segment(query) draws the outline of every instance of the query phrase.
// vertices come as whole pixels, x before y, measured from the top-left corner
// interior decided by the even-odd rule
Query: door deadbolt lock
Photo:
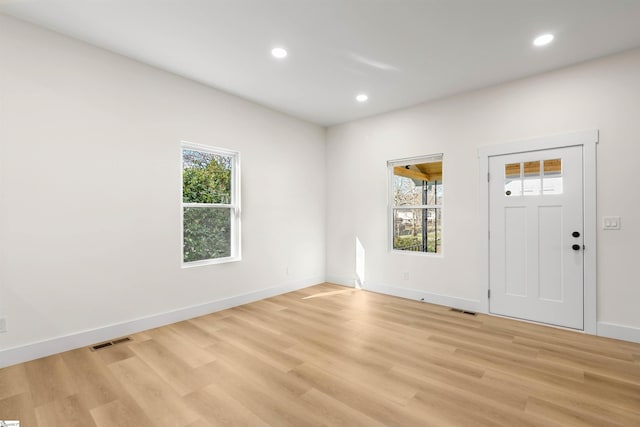
[[[576,231],[575,230],[572,234],[573,237],[576,238],[580,237],[580,232]]]

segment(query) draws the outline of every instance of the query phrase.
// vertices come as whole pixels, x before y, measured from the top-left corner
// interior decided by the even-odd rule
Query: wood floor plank
[[[554,372],[549,372],[545,370],[545,366],[535,365],[491,354],[476,350],[466,349],[459,349],[454,353],[460,358],[466,360],[471,364],[481,369],[491,368],[508,373],[516,377],[523,377],[535,380],[551,385],[571,388],[580,387],[583,383],[583,377],[574,370],[568,370],[564,372],[558,369]]]
[[[287,353],[297,355],[298,359],[309,362],[326,362],[330,363],[334,359],[351,365],[356,364],[361,370],[365,370],[371,372],[387,372],[396,362],[378,356],[375,351],[371,351],[371,345],[363,342],[357,341],[355,338],[351,340],[337,340],[329,345],[319,345],[315,342],[301,339],[299,344],[286,350]]]
[[[588,426],[592,425],[615,426],[640,425],[640,417],[630,416],[618,410],[608,410],[602,407],[595,408],[589,407],[582,402],[576,401],[567,404],[566,398],[559,396],[554,396],[551,398],[547,395],[543,397],[533,395],[528,398],[526,408],[526,412],[538,414],[545,418],[559,421],[565,425],[571,425]]]
[[[179,425],[185,425],[198,419],[198,415],[186,405],[175,391],[159,377],[153,371],[150,367],[137,358],[126,359],[126,360],[110,364],[109,367],[115,377],[123,386],[129,394],[143,410],[149,419],[151,419],[154,425],[172,427]]]
[[[335,371],[343,373],[343,378],[351,382],[361,384],[364,388],[368,387],[376,389],[386,398],[399,404],[404,404],[415,395],[418,390],[409,383],[397,381],[385,375],[389,369],[384,367],[373,370],[371,366],[361,365],[356,358],[347,358],[343,356],[337,357],[320,350],[315,351],[308,346],[294,348],[287,350],[292,354],[296,354],[302,360],[310,360],[313,365],[326,371]]]
[[[24,363],[18,365],[10,366],[4,369],[0,369],[0,400],[13,396],[29,392],[29,383],[27,379]]]
[[[108,364],[126,359],[134,356],[133,352],[129,349],[128,345],[114,345],[116,346],[111,346],[101,349],[96,353],[102,360],[104,364]],[[138,340],[133,342],[139,342]]]
[[[608,413],[613,412],[618,414],[623,418],[633,420],[640,417],[640,406],[631,396],[621,395],[617,389],[609,392],[605,389],[595,386],[591,386],[586,383],[570,388],[541,382],[536,379],[515,376],[495,370],[488,369],[482,380],[492,386],[508,389],[519,389],[528,396],[543,399],[550,399],[568,408],[575,408],[581,411],[597,413]]]
[[[470,378],[467,376],[452,374],[450,370],[440,369],[435,365],[430,369],[421,369],[413,367],[395,366],[389,373],[390,376],[408,384],[412,384],[417,390],[424,391],[432,391],[434,387],[438,388],[441,387],[458,389],[460,393],[473,393],[490,399],[500,403],[498,405],[505,405],[518,410],[524,410],[527,400],[528,394],[520,389],[513,387],[508,387],[503,384],[489,384],[482,378]]]
[[[303,426],[502,426],[556,427],[563,426],[640,426],[640,344],[621,341],[481,314],[474,316],[458,313],[444,307],[325,283],[290,293],[131,335],[132,340],[93,351],[83,348],[0,369],[0,419],[20,419],[22,427],[77,426],[120,427]]]
[[[354,427],[383,427],[385,425],[358,411],[357,411],[339,400],[322,392],[312,388],[300,397],[319,410],[327,425],[335,426]]]
[[[36,407],[77,393],[77,387],[72,378],[72,376],[61,355],[55,355],[48,357],[39,359],[25,363],[25,368],[33,401]]]
[[[260,381],[251,376],[247,377],[244,372],[236,370],[236,366],[228,365],[225,360],[219,360],[206,366],[216,375],[218,385],[234,399],[246,407],[254,414],[270,426],[282,426],[301,427],[322,425],[323,421],[312,407],[301,400],[293,399],[291,393],[286,391],[279,387],[265,388]]]
[[[632,355],[629,351],[612,348],[600,345],[588,345],[578,343],[571,340],[554,340],[546,338],[539,333],[534,335],[530,333],[525,336],[519,335],[514,338],[514,343],[520,345],[565,355],[579,358],[584,357],[590,357],[594,358],[603,357],[610,359],[616,359],[622,361],[633,361]]]
[[[4,399],[0,399],[0,419],[7,420],[19,420],[22,427],[39,427],[36,417],[34,404],[30,393],[26,392],[27,393],[16,394]]]
[[[188,339],[199,347],[204,348],[212,345],[213,335],[204,330],[193,323],[189,321],[183,321],[170,325],[169,328],[185,338]]]
[[[273,300],[266,299],[264,300],[257,301],[254,303],[252,303],[253,306],[261,308],[270,311],[274,311],[276,312],[287,308],[287,306],[285,305],[279,304],[273,301]]]
[[[446,369],[454,373],[466,375],[473,378],[480,378],[484,373],[484,366],[468,363],[463,357],[459,357],[457,350],[450,354],[443,354],[439,352],[417,352],[409,351],[405,348],[400,348],[389,346],[369,346],[365,345],[364,348],[380,358],[389,360],[401,365],[418,367],[422,369],[429,369],[434,366]]]
[[[540,351],[539,360],[547,362],[562,369],[566,366],[569,369],[586,370],[623,381],[633,382],[640,385],[640,369],[631,362],[623,361],[602,356],[592,355],[579,355],[572,353],[569,354],[565,352],[557,350],[545,350]]]
[[[161,378],[174,389],[175,392],[182,396],[186,395],[206,386],[214,379],[197,372],[185,362],[165,347],[154,340],[150,340],[144,342],[132,344],[129,346],[132,352]]]
[[[83,398],[86,404],[89,409],[99,406],[117,399],[118,391],[110,377],[110,374],[100,359],[98,354],[86,348],[82,348],[64,353],[61,355],[76,385],[78,392]]]
[[[202,390],[196,391],[185,397],[188,404],[211,426],[245,426],[266,427],[269,425],[262,420],[241,403],[233,398],[220,387],[216,384],[212,384]]]
[[[91,416],[88,409],[82,400],[82,397],[78,395],[71,395],[42,405],[36,408],[36,417],[38,421],[38,426],[43,427],[56,427],[60,426],[71,427],[97,427]]]
[[[216,336],[225,342],[229,343],[247,352],[251,352],[254,356],[270,366],[283,372],[288,372],[294,367],[302,363],[299,359],[284,351],[287,348],[280,348],[272,343],[268,343],[261,340],[252,339],[251,332],[244,333],[238,330],[225,329],[217,332]]]
[[[597,425],[616,427],[622,426],[610,418],[604,419],[598,416],[582,411],[577,411],[563,406],[557,405],[549,401],[530,396],[525,412],[540,415],[549,420],[559,421],[562,425],[566,426],[585,427]]]
[[[286,335],[280,327],[282,320],[279,316],[279,314],[272,314],[267,311],[261,310],[250,305],[246,306],[240,306],[229,310],[232,314],[234,318],[242,319],[250,323],[252,328],[276,335]]]
[[[293,374],[310,383],[316,389],[339,400],[355,410],[366,414],[377,421],[387,425],[422,425],[429,425],[423,416],[405,410],[405,407],[390,401],[380,394],[379,390],[373,388],[367,393],[362,393],[362,385],[349,381],[337,373],[328,372],[309,364],[304,364],[292,370]]]
[[[97,427],[153,427],[154,424],[150,420],[139,407],[134,407],[126,405],[121,400],[116,400],[92,409],[90,412]]]
[[[456,427],[463,426],[486,427],[498,427],[498,424],[485,419],[481,419],[475,414],[468,411],[457,408],[452,408],[445,400],[443,405],[442,400],[439,400],[437,395],[430,398],[416,399],[412,399],[407,406],[408,410],[419,414],[423,414],[428,421],[426,425],[442,427]]]
[[[444,338],[436,337],[430,339],[453,345],[457,345],[458,349],[468,350],[476,354],[480,353],[487,356],[490,356],[492,361],[496,361],[505,365],[526,366],[531,369],[536,369],[545,373],[559,376],[577,381],[583,381],[584,377],[584,370],[577,366],[565,366],[550,362],[540,356],[537,351],[523,350],[515,346],[507,345],[499,348],[467,342],[461,339],[448,337]]]
[[[493,346],[488,343],[483,343],[471,342],[462,337],[453,337],[450,335],[433,334],[428,338],[431,341],[445,344],[453,348],[464,348],[482,351],[482,352],[487,351],[497,355],[501,355],[509,357],[513,355],[524,358],[535,359],[539,357],[540,351],[536,349],[526,348],[510,343],[506,343],[502,346]]]
[[[216,356],[216,360],[224,362],[224,366],[228,367],[243,378],[250,378],[251,382],[266,390],[273,392],[280,392],[284,395],[294,399],[309,390],[310,386],[306,383],[296,378],[271,367],[268,363],[264,362],[258,357],[245,349],[236,346],[230,343],[225,343],[215,346],[210,349]]]
[[[459,412],[461,408],[465,408],[465,413],[472,416],[476,423],[509,427],[513,425],[535,427],[545,427],[549,424],[541,418],[527,416],[521,409],[516,409],[500,400],[490,397],[486,394],[479,394],[440,382],[432,383],[427,381],[423,383],[423,389],[416,394],[415,399],[423,403],[430,402],[454,412]]]
[[[242,318],[235,313],[221,321],[224,326],[224,330],[229,331],[240,332],[242,336],[247,336],[261,344],[268,345],[273,348],[285,349],[294,345],[297,341],[281,333],[273,333],[263,328],[258,328],[256,324]]]
[[[220,321],[231,316],[230,310],[225,310],[225,311],[214,313],[207,315],[194,318],[187,321],[212,336],[214,335],[216,331],[222,328],[226,327],[226,325]],[[225,315],[220,315],[222,313]]]
[[[585,384],[602,389],[604,391],[613,392],[626,395],[633,397],[640,398],[640,383],[634,381],[630,382],[625,379],[620,379],[607,375],[602,375],[598,372],[589,371],[585,371]],[[640,412],[640,401],[637,407]]]
[[[185,361],[189,366],[194,367],[202,366],[215,360],[211,353],[199,347],[196,343],[171,329],[170,326],[168,327],[154,329],[148,332],[152,339],[172,352]]]

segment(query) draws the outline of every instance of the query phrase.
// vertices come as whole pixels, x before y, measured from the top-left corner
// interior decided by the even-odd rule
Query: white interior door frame
[[[482,313],[489,313],[489,307],[489,184],[488,180],[489,166],[489,158],[494,156],[574,146],[583,146],[583,156],[584,246],[584,332],[597,336],[597,254],[596,237],[597,233],[596,200],[596,147],[599,141],[599,133],[597,129],[516,141],[503,144],[478,147],[480,190],[481,251],[482,257],[481,271],[482,295],[480,299]]]

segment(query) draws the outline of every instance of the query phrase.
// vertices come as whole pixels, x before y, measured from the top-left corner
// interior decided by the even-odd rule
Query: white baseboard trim
[[[355,278],[353,277],[328,276],[327,276],[326,281],[333,284],[350,287],[355,287]]]
[[[414,289],[404,288],[386,285],[365,282],[363,289],[370,291],[398,297],[426,302],[460,309],[470,311],[479,312],[481,308],[480,301],[438,294],[430,293]]]
[[[7,349],[0,350],[0,368],[24,362],[105,341],[131,334],[204,315],[311,286],[317,284],[325,282],[325,277],[317,277],[305,280],[297,281],[205,303],[169,311],[103,327],[74,333]]]
[[[612,323],[604,322],[597,322],[597,335],[600,336],[617,339],[633,342],[640,343],[640,328],[633,327],[616,324]]]

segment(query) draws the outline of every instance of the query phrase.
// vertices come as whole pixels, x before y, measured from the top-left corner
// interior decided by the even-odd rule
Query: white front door
[[[490,290],[489,309],[491,313],[583,330],[583,296],[584,292],[583,265],[583,177],[582,146],[576,146],[489,157],[489,234],[489,268]]]

